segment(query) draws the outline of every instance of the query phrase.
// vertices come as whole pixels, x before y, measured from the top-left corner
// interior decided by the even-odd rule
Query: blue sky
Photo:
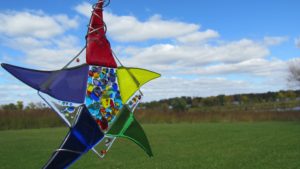
[[[299,62],[300,40],[300,15],[299,11],[300,1],[294,0],[261,1],[257,0],[246,1],[232,0],[222,1],[218,0],[185,1],[180,3],[173,0],[153,1],[138,0],[118,1],[112,0],[110,6],[105,9],[105,20],[108,26],[108,36],[113,48],[123,63],[127,65],[147,68],[162,73],[162,78],[145,86],[144,90],[146,101],[179,96],[208,96],[212,95],[272,91],[291,88],[286,81],[288,64],[292,62]],[[48,0],[43,2],[36,0],[28,1],[12,0],[2,2],[0,8],[0,62],[6,62],[26,67],[42,69],[57,69],[65,63],[78,52],[85,42],[84,38],[91,8],[91,3],[96,1],[68,0]],[[22,100],[26,97],[30,97],[32,101],[39,101],[34,91],[17,81],[1,69],[0,74],[0,104]]]

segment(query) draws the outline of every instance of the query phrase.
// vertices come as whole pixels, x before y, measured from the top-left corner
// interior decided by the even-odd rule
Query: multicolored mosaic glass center
[[[95,66],[90,66],[89,68],[87,86],[87,91],[86,95],[85,102],[89,111],[103,130],[107,130],[108,126],[112,123],[114,119],[123,105],[122,102],[118,85],[117,78],[116,69],[112,68],[103,67]]]

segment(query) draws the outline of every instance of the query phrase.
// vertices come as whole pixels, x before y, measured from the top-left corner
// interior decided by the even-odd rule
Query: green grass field
[[[91,152],[85,155],[70,168],[76,169],[109,169],[122,169],[126,168],[131,169],[184,169],[182,168],[194,169],[296,169],[300,168],[300,122],[257,122],[255,123],[209,123],[187,124],[146,124],[144,127],[148,136],[153,149],[154,154],[154,158],[148,158],[144,152],[132,142],[122,139],[117,140],[104,160],[100,160]],[[49,129],[39,129],[27,130],[5,131],[0,131],[0,169],[30,169],[41,168],[49,158],[52,153],[59,145],[68,130],[64,128],[53,128]]]

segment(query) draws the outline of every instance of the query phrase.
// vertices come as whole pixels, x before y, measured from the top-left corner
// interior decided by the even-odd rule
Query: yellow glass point
[[[123,104],[125,104],[134,93],[143,85],[151,80],[152,80],[161,76],[161,75],[155,72],[150,71],[145,69],[137,68],[132,68],[121,67],[117,68],[117,74],[119,87],[122,100]]]

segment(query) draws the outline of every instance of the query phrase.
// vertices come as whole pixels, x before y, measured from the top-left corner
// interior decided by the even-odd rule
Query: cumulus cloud
[[[289,38],[285,36],[277,36],[275,37],[264,37],[264,44],[268,46],[278,45],[282,43],[287,41]]]
[[[150,18],[144,22],[140,21],[133,16],[118,16],[110,13],[106,13],[106,22],[108,26],[109,32],[113,39],[124,42],[129,41],[143,41],[151,39],[165,39],[184,35],[195,32],[201,27],[195,24],[190,24],[182,22],[169,20],[163,20],[160,15],[155,15]]]
[[[24,11],[20,12],[16,11],[8,11],[0,13],[0,33],[11,37],[24,36],[28,37],[41,38],[50,38],[57,35],[63,34],[67,29],[74,28],[78,26],[77,19],[75,18],[70,18],[65,15],[59,15],[51,16],[47,15],[40,11],[36,12],[32,11]]]
[[[44,69],[57,69],[63,66],[69,60],[80,50],[78,37],[65,34],[68,30],[77,28],[78,24],[77,17],[71,18],[64,14],[50,15],[47,14],[42,11],[7,11],[0,13],[0,34],[0,43],[4,46],[11,48],[22,53],[23,57],[21,61],[24,63]]]
[[[13,37],[15,38],[7,37],[2,37],[1,40],[4,46],[8,46],[10,48],[23,51],[28,50],[39,48],[51,44],[51,42],[47,40],[43,40],[31,37]]]
[[[154,15],[147,20],[143,21],[138,20],[135,16],[119,16],[109,12],[104,12],[104,19],[107,25],[109,34],[114,40],[122,42],[136,42],[148,40],[153,39],[160,39],[177,38],[178,36],[178,41],[183,42],[198,42],[217,37],[219,36],[217,32],[213,30],[200,31],[201,26],[198,24],[188,23],[175,20],[165,20],[159,15]],[[75,10],[79,13],[89,18],[91,14],[91,4],[85,2],[75,7]]]
[[[287,63],[284,61],[276,59],[271,60],[261,59],[263,58],[258,58],[256,59],[250,59],[242,62],[231,64],[225,64],[223,63],[210,66],[200,67],[196,69],[195,69],[185,73],[187,74],[191,74],[208,75],[214,75],[239,74],[248,74],[256,76],[266,76],[264,77],[276,76],[279,78],[278,76],[282,77],[287,71]]]
[[[200,67],[204,67],[208,65],[217,64],[235,64],[249,60],[254,59],[261,59],[267,57],[270,53],[269,49],[266,46],[262,45],[258,42],[246,39],[241,40],[217,45],[202,44],[198,45],[185,45],[163,44],[157,44],[149,47],[143,48],[136,48],[132,47],[126,48],[120,51],[119,55],[124,56],[132,56],[130,57],[124,57],[123,59],[126,64],[134,66],[145,66],[152,65],[149,67],[158,71],[170,71],[170,73],[179,71],[183,72],[187,70],[195,70]]]
[[[25,63],[41,68],[46,69],[58,69],[62,68],[65,64],[73,58],[80,49],[81,48],[77,48],[71,47],[73,48],[61,48],[57,49],[47,48],[38,48],[34,50],[24,51],[23,51],[26,55]]]
[[[144,48],[132,47],[124,48],[117,51],[120,56],[131,56],[129,57],[121,57],[125,65],[140,67],[144,67],[159,72],[168,77],[172,76],[179,77],[181,76],[186,77],[207,77],[216,77],[214,76],[224,77],[233,76],[242,77],[244,83],[248,83],[256,87],[250,79],[259,79],[263,78],[265,82],[271,82],[275,84],[269,84],[269,89],[265,84],[263,89],[259,90],[258,89],[252,90],[259,92],[264,90],[268,91],[275,87],[283,89],[284,87],[287,75],[288,61],[284,61],[276,58],[269,59],[271,53],[269,47],[259,41],[255,41],[247,39],[241,39],[243,40],[229,42],[216,45],[203,44],[193,45],[189,45],[159,44]],[[185,88],[181,88],[182,93],[186,93],[186,95],[192,96],[192,92],[187,94],[186,91],[190,89],[188,86]],[[219,88],[226,92],[230,90],[222,84]],[[250,88],[246,88],[244,84],[240,86],[245,88],[241,92],[251,91]],[[212,88],[209,92],[213,91],[220,92],[220,91]],[[221,84],[220,81],[214,81],[218,84]],[[199,80],[199,83],[204,83],[203,81]],[[204,93],[202,91],[196,94]],[[160,91],[164,93],[170,93],[165,91],[166,92]]]
[[[82,2],[84,3],[79,4],[74,8],[76,12],[77,11],[79,14],[83,15],[88,18],[91,16],[92,8],[92,4],[91,4],[87,2]]]
[[[21,63],[24,63],[33,66],[37,68],[41,68],[45,70],[54,69],[58,69],[62,67],[73,57],[79,52],[80,48],[79,44],[79,40],[77,37],[70,35],[64,35],[64,36],[48,39],[47,40],[38,38],[28,37],[1,38],[0,40],[3,44],[9,48],[13,49],[21,53],[22,58]],[[16,61],[10,60],[5,59],[9,62],[13,61],[16,65]]]
[[[208,40],[213,39],[219,37],[219,33],[213,30],[207,29],[209,30],[207,30],[203,32],[196,32],[185,35],[177,38],[178,41],[182,43],[188,43],[192,45],[192,44],[203,43],[207,41]]]

